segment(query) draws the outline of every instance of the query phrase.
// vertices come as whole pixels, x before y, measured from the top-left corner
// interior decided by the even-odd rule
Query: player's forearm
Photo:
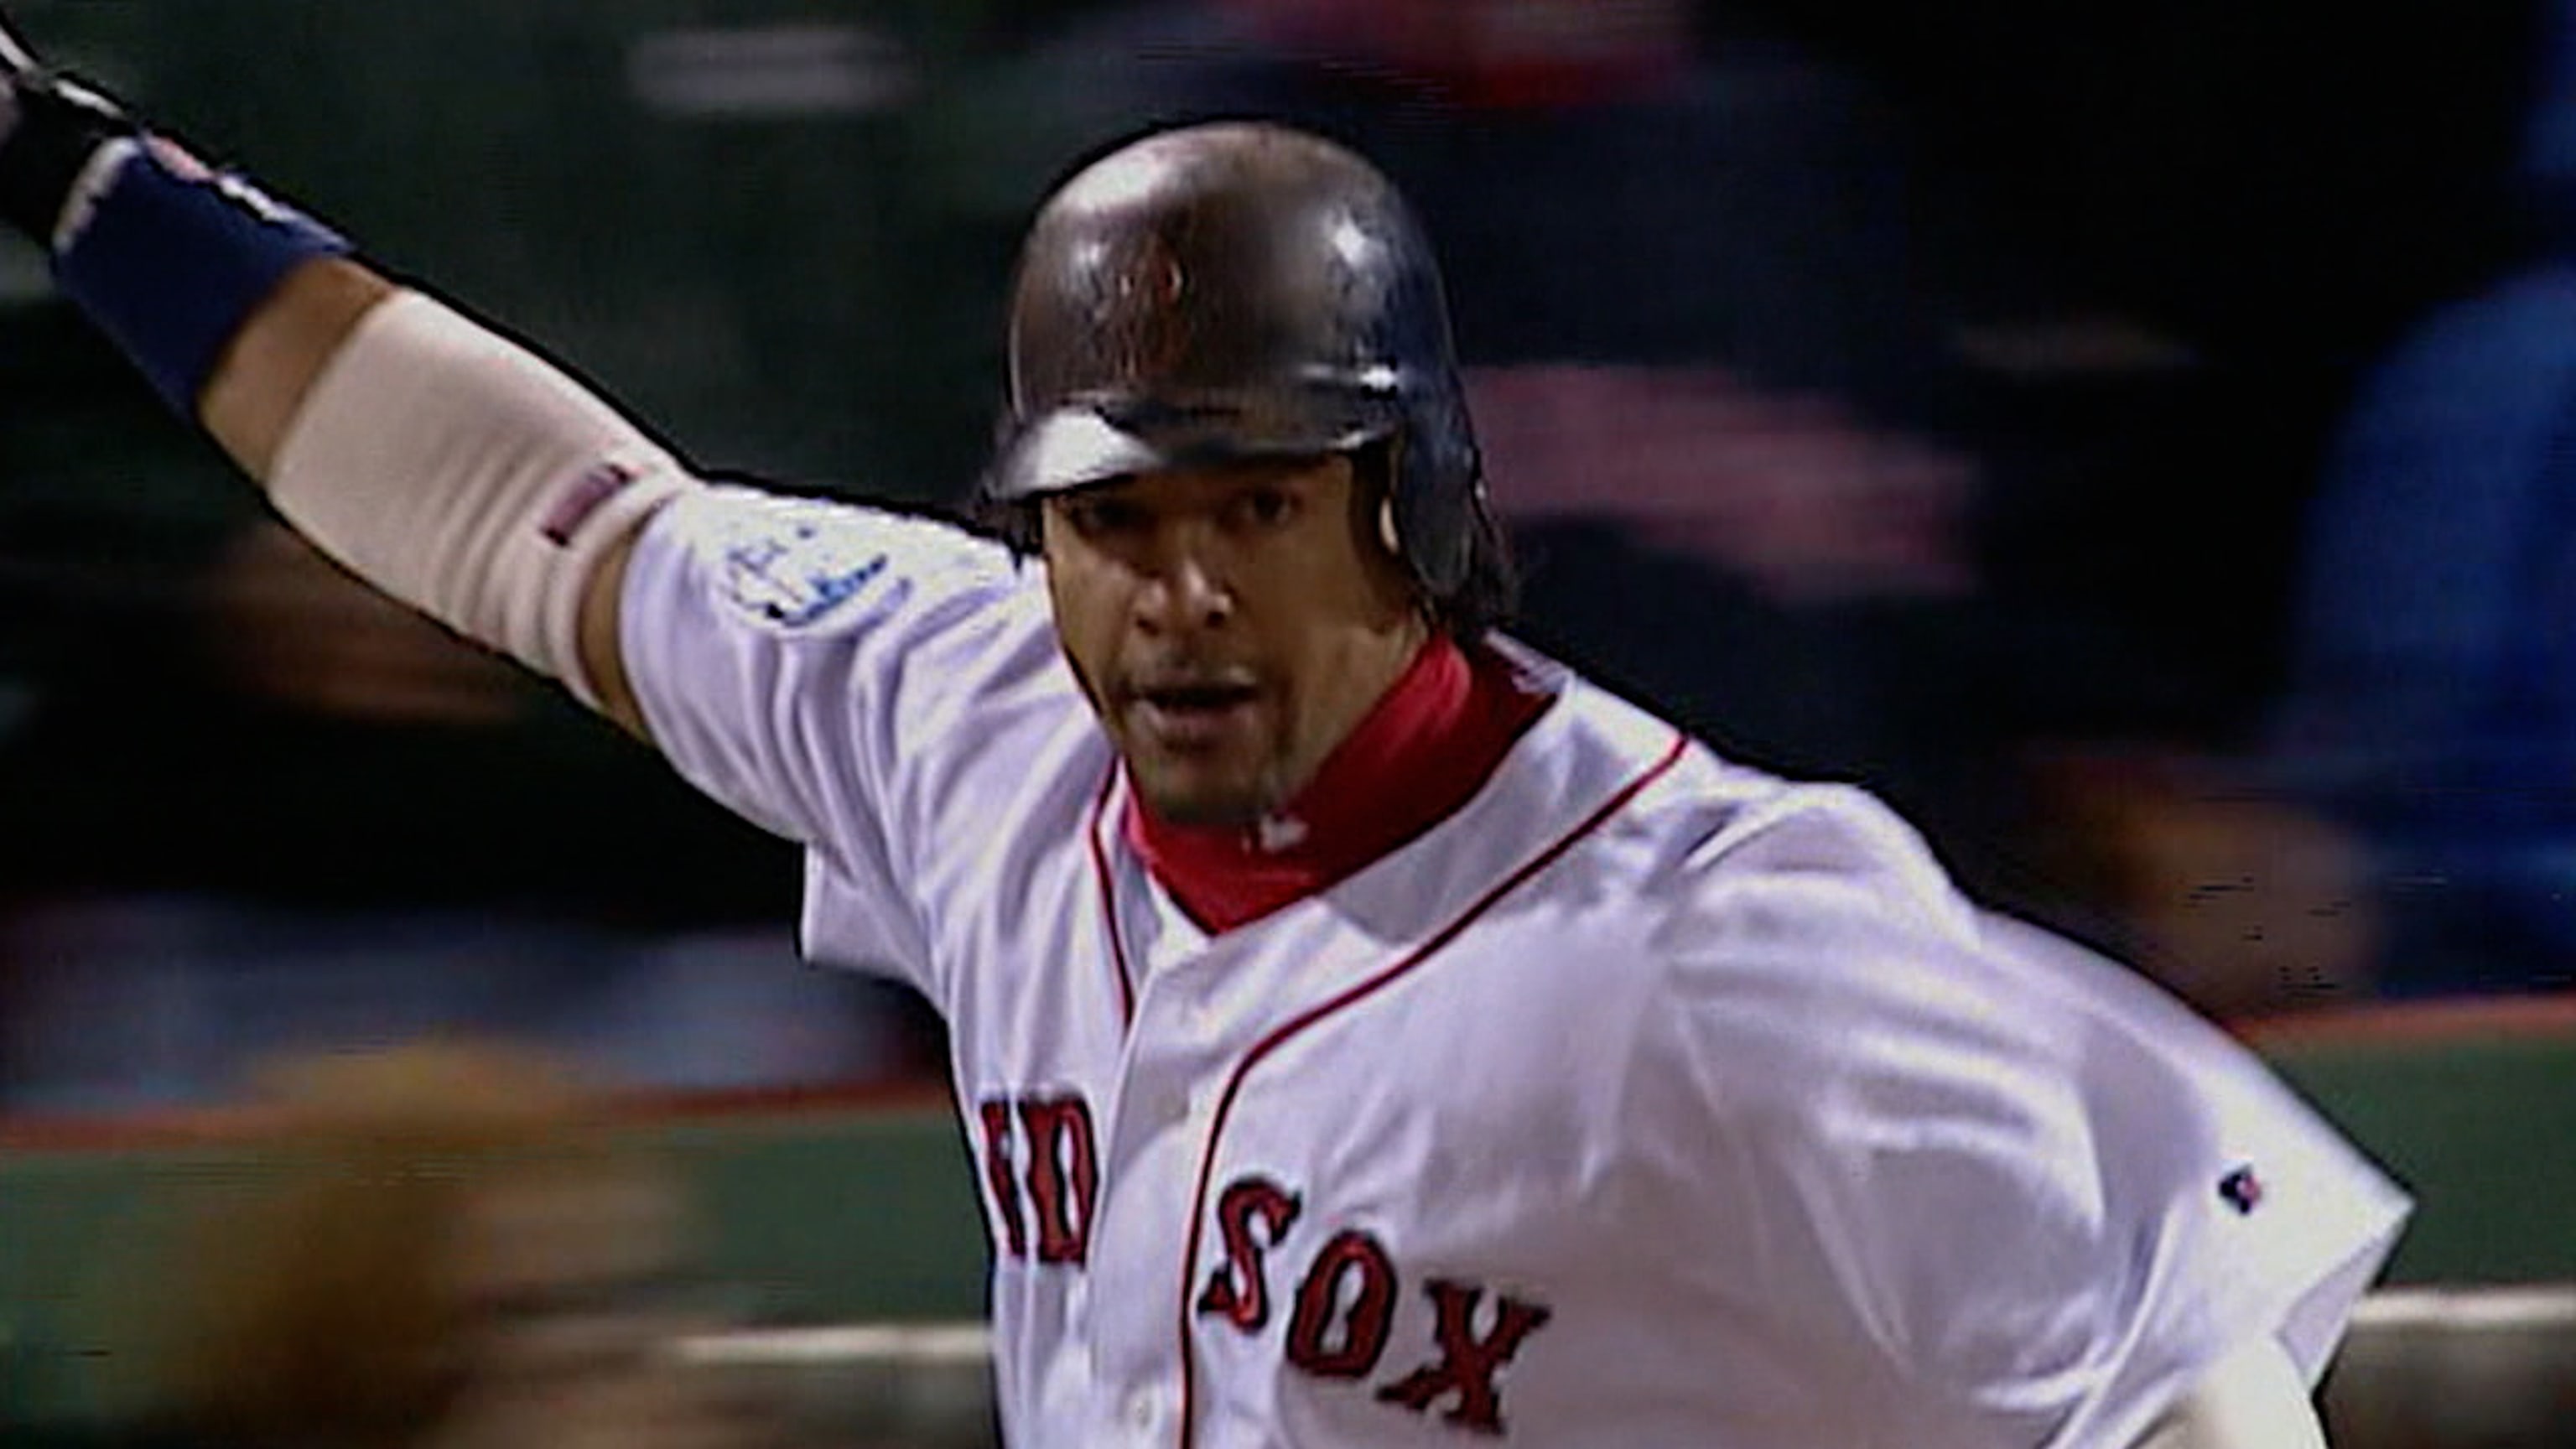
[[[544,359],[423,294],[403,289],[364,309],[296,403],[267,469],[270,497],[282,515],[359,576],[458,630],[559,679],[630,726],[637,721],[618,705],[616,594],[593,584],[611,578],[628,540],[655,506],[692,482],[685,467],[609,404]]]
[[[14,54],[0,34],[0,210],[51,254],[61,287],[140,369],[175,411],[204,425],[305,537],[383,591],[565,683],[630,727],[639,725],[619,660],[616,579],[634,533],[654,505],[688,480],[685,469],[632,424],[550,364],[430,299],[395,286],[351,258],[344,238],[237,176],[212,172],[175,145],[143,131],[111,104]]]
[[[371,310],[394,295],[397,286],[373,271],[345,258],[324,258],[297,268],[231,338],[198,400],[198,420],[245,472],[265,486],[295,421],[316,380]],[[618,594],[634,539],[631,531],[610,545],[580,583],[574,660],[599,709],[635,734],[645,734],[641,710],[628,681],[618,640]]]
[[[246,473],[265,484],[285,436],[316,379],[368,311],[394,293],[395,286],[369,269],[343,258],[317,259],[293,271],[232,335],[197,400],[197,419]]]

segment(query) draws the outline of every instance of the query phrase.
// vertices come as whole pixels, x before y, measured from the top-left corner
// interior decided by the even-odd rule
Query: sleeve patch
[[[771,510],[726,531],[717,554],[721,595],[735,608],[758,623],[775,628],[798,628],[816,623],[863,593],[889,570],[890,556],[884,539],[858,521],[821,508]]]

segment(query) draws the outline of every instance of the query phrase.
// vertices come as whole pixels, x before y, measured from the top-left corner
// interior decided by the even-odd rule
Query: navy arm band
[[[56,234],[54,269],[60,287],[119,347],[174,409],[193,419],[200,394],[235,332],[296,267],[313,258],[346,254],[351,247],[340,235],[231,174],[211,172],[169,142],[146,136],[109,141],[78,188]]]

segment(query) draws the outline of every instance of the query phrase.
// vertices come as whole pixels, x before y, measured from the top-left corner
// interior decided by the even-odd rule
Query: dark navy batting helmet
[[[1143,471],[1269,456],[1305,456],[1383,449],[1396,545],[1435,610],[1451,623],[1480,628],[1508,604],[1509,574],[1460,385],[1438,270],[1425,237],[1391,182],[1355,154],[1319,138],[1277,126],[1226,122],[1165,131],[1124,146],[1082,169],[1043,205],[1021,254],[1009,315],[1007,398],[998,453],[982,487],[988,500],[1006,505]]]

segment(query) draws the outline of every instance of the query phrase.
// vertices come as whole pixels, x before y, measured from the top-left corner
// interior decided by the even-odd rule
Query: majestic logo
[[[1435,1276],[1420,1285],[1433,1310],[1435,1358],[1376,1384],[1375,1401],[1419,1415],[1438,1408],[1445,1423],[1480,1434],[1499,1435],[1505,1431],[1499,1375],[1528,1337],[1552,1317],[1549,1307],[1507,1294],[1493,1293],[1489,1312],[1485,1285]],[[1386,1353],[1403,1285],[1395,1260],[1378,1237],[1360,1229],[1343,1227],[1325,1236],[1300,1273],[1289,1302],[1282,1352],[1292,1365],[1320,1379],[1350,1381],[1374,1377]],[[1261,1333],[1274,1317],[1266,1258],[1288,1244],[1304,1208],[1301,1197],[1270,1178],[1253,1175],[1235,1180],[1217,1198],[1215,1223],[1223,1260],[1209,1272],[1195,1302],[1196,1312],[1249,1336]]]
[[[2265,1191],[2264,1186],[2251,1165],[2240,1165],[2226,1174],[2218,1184],[2218,1196],[2241,1215],[2250,1215],[2262,1202]]]
[[[169,174],[180,180],[208,186],[244,210],[269,224],[290,224],[303,220],[299,212],[277,200],[239,173],[214,171],[188,150],[161,136],[149,136],[144,139],[144,145]]]

